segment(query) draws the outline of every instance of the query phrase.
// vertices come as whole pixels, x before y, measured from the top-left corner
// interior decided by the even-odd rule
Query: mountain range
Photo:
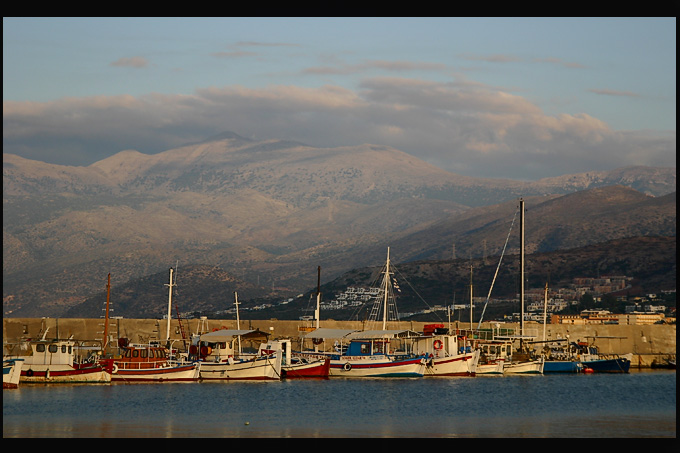
[[[526,251],[530,253],[575,248],[633,236],[676,236],[675,168],[634,167],[549,178],[531,182],[466,177],[445,171],[391,147],[376,145],[319,149],[296,142],[274,140],[254,141],[230,132],[150,156],[130,149],[85,167],[54,165],[3,153],[3,316],[78,316],[71,310],[101,291],[108,272],[116,285],[167,272],[168,267],[204,266],[217,271],[215,278],[251,287],[253,297],[295,295],[316,285],[316,266],[322,266],[326,282],[352,269],[381,264],[389,245],[397,262],[498,255],[513,227],[519,197],[527,201]],[[516,233],[508,243],[508,253],[517,250]]]

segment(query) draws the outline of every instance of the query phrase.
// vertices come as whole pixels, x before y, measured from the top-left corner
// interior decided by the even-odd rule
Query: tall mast
[[[237,292],[234,292],[237,321],[237,330],[240,330],[240,322],[238,305],[239,305],[238,299]],[[242,336],[238,335],[238,345],[239,355],[241,352],[241,337]]]
[[[520,281],[521,279],[520,286],[521,314],[520,323],[520,336],[523,336],[524,332],[524,257],[524,252],[525,240],[524,233],[525,235],[524,208],[524,200],[520,198]]]
[[[383,321],[383,325],[382,330],[386,330],[387,319],[388,307],[388,294],[390,274],[389,269],[390,262],[389,253],[390,250],[388,246],[387,252],[387,256],[385,276],[384,283],[384,298]]]
[[[544,304],[543,325],[543,341],[546,341],[546,328],[547,314],[548,292],[548,284],[546,281],[544,292]]]
[[[315,313],[316,329],[319,329],[320,325],[320,300],[321,296],[320,287],[320,278],[321,266],[318,266],[317,290],[317,295]]]
[[[471,264],[470,269],[470,330],[474,329],[473,328],[473,280],[472,276],[473,272],[473,267]]]
[[[110,273],[108,274],[107,291],[107,296],[105,314],[104,337],[102,348],[102,354],[106,349],[108,344],[109,336],[108,338],[109,318],[110,292]]]
[[[169,288],[168,307],[167,320],[167,324],[166,339],[169,346],[170,336],[170,324],[172,316],[171,317],[172,297],[172,289],[174,285],[173,278],[173,272],[174,272],[173,268],[170,268],[169,273],[170,277],[168,286]]]

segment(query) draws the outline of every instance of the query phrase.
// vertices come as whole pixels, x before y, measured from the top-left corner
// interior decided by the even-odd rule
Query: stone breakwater
[[[594,341],[601,354],[620,354],[633,353],[632,367],[648,368],[654,360],[661,363],[665,358],[676,355],[676,325],[584,325],[548,324],[545,329],[547,340],[568,337],[570,341]],[[3,318],[3,344],[14,343],[30,338],[36,339],[49,328],[46,338],[72,338],[80,340],[99,340],[103,339],[104,319],[70,318]],[[129,319],[121,318],[109,320],[109,336],[115,341],[119,338],[126,338],[133,343],[146,343],[152,340],[165,340],[167,332],[167,320],[147,319]],[[263,320],[240,320],[240,329],[256,329],[269,334],[271,338],[291,338],[294,348],[300,348],[300,337],[307,332],[299,330],[303,321]],[[182,330],[188,339],[192,333],[208,331],[223,327],[234,329],[238,326],[236,320],[212,319],[208,320],[192,319],[182,320],[182,329],[176,318],[170,323],[170,339],[182,350]],[[358,321],[321,320],[321,326],[329,328],[364,329],[380,329],[381,326],[370,326]],[[388,329],[408,329],[421,332],[425,324],[435,323],[402,321],[389,323]],[[537,334],[537,340],[543,339],[543,324],[525,323],[525,330]],[[444,323],[444,327],[469,329],[469,323],[458,322]],[[503,323],[502,328],[519,329],[518,323]],[[491,329],[496,323],[482,323],[482,329]],[[326,349],[333,347],[331,340]]]

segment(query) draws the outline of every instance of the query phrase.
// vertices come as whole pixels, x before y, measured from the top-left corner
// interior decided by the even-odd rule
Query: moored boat
[[[14,389],[18,388],[20,380],[22,366],[23,366],[24,359],[18,358],[3,358],[3,389]]]
[[[20,381],[22,383],[32,383],[55,384],[66,383],[70,384],[77,383],[86,383],[90,384],[103,383],[109,383],[111,379],[112,364],[106,360],[99,361],[93,356],[86,358],[76,357],[78,342],[71,339],[57,339],[45,340],[46,331],[42,339],[29,342],[32,355],[20,357],[24,359]]]
[[[260,380],[269,381],[282,379],[282,353],[278,350],[271,353],[261,354],[257,353],[249,354],[243,354],[238,343],[244,338],[254,339],[259,338],[266,339],[266,334],[257,330],[250,330],[228,329],[224,328],[203,334],[193,336],[189,354],[189,359],[200,363],[200,381],[252,380]]]
[[[291,341],[287,339],[280,339],[282,340],[269,341],[260,345],[258,352],[260,356],[270,355],[279,352],[282,356],[281,374],[282,378],[294,379],[297,378],[320,378],[327,379],[330,374],[330,357],[322,356],[316,358],[312,357],[294,357],[291,348]]]
[[[447,329],[441,324],[425,325],[423,335],[412,339],[412,350],[419,354],[427,354],[426,364],[424,376],[475,376],[480,354],[479,349],[473,349],[463,336],[449,334]]]
[[[600,356],[598,348],[585,342],[571,343],[579,350],[579,357],[585,371],[597,373],[628,373],[631,364],[633,353],[622,355]]]
[[[117,382],[196,382],[199,377],[199,363],[181,363],[170,360],[167,349],[159,344],[130,344],[124,339],[118,343],[123,354],[113,359],[113,368],[110,381]]]

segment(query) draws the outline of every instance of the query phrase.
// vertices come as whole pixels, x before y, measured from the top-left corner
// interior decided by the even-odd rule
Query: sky
[[[3,18],[3,23],[3,152],[55,164],[86,166],[127,149],[153,154],[229,131],[248,138],[293,140],[316,147],[329,148],[369,143],[390,146],[451,172],[466,176],[526,180],[637,165],[676,167],[676,21],[675,17],[611,18],[334,17],[130,18]]]

